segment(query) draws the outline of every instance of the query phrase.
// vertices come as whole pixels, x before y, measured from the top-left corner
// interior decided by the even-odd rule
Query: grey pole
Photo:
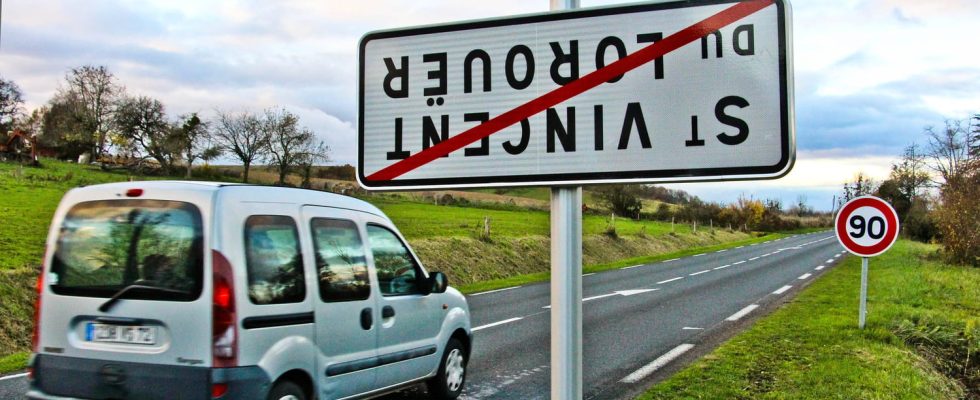
[[[868,257],[862,257],[862,270],[860,291],[859,326],[860,329],[864,329],[865,325],[866,317],[867,288],[868,274]]]
[[[556,400],[582,400],[582,394],[582,195],[582,189],[578,186],[571,187],[552,187],[551,194],[551,371],[551,399]],[[550,0],[550,9],[554,11],[579,8],[579,0]]]
[[[553,187],[551,193],[551,399],[556,400],[582,400],[582,216],[581,212],[582,194],[581,187]]]

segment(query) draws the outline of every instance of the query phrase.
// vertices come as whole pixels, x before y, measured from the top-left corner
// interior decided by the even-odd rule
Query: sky
[[[258,112],[269,107],[283,107],[299,115],[302,123],[328,142],[333,162],[356,164],[357,114],[357,43],[369,31],[548,11],[548,0],[443,1],[425,0],[399,1],[241,1],[3,0],[0,21],[0,76],[21,86],[29,110],[45,104],[63,84],[66,71],[80,65],[106,65],[131,95],[148,95],[162,101],[172,116],[196,111],[207,117],[217,110]],[[980,2],[973,0],[798,0],[792,2],[797,161],[791,173],[776,181],[668,184],[711,201],[730,202],[740,196],[779,198],[789,205],[803,194],[810,206],[827,211],[842,184],[861,172],[880,180],[886,178],[892,161],[912,142],[924,144],[923,128],[980,112],[980,53],[971,39],[980,35]],[[625,2],[582,0],[582,8]]]

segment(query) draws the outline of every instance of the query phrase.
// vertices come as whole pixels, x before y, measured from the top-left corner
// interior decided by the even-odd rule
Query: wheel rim
[[[447,355],[446,364],[446,381],[447,387],[451,392],[455,392],[459,390],[463,383],[465,373],[464,358],[461,351],[458,349],[454,349]]]
[[[300,400],[299,397],[295,396],[296,395],[288,394],[290,395],[285,395],[280,397],[278,400]]]

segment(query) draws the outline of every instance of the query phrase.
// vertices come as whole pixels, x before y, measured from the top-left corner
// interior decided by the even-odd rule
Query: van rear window
[[[203,276],[203,239],[201,214],[197,207],[186,202],[155,200],[104,200],[79,203],[69,210],[60,229],[52,265],[47,280],[56,294],[91,297],[110,297],[131,284],[149,288],[128,290],[122,298],[134,299],[191,301],[198,298],[201,292]]]

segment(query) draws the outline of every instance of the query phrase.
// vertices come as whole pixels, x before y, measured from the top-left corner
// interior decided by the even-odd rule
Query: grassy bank
[[[887,253],[870,261],[867,329],[856,329],[860,272],[860,258],[851,257],[816,281],[789,304],[765,318],[700,360],[646,392],[641,399],[938,399],[980,398],[980,269],[946,265],[936,259],[936,247],[913,242],[901,241]]]

